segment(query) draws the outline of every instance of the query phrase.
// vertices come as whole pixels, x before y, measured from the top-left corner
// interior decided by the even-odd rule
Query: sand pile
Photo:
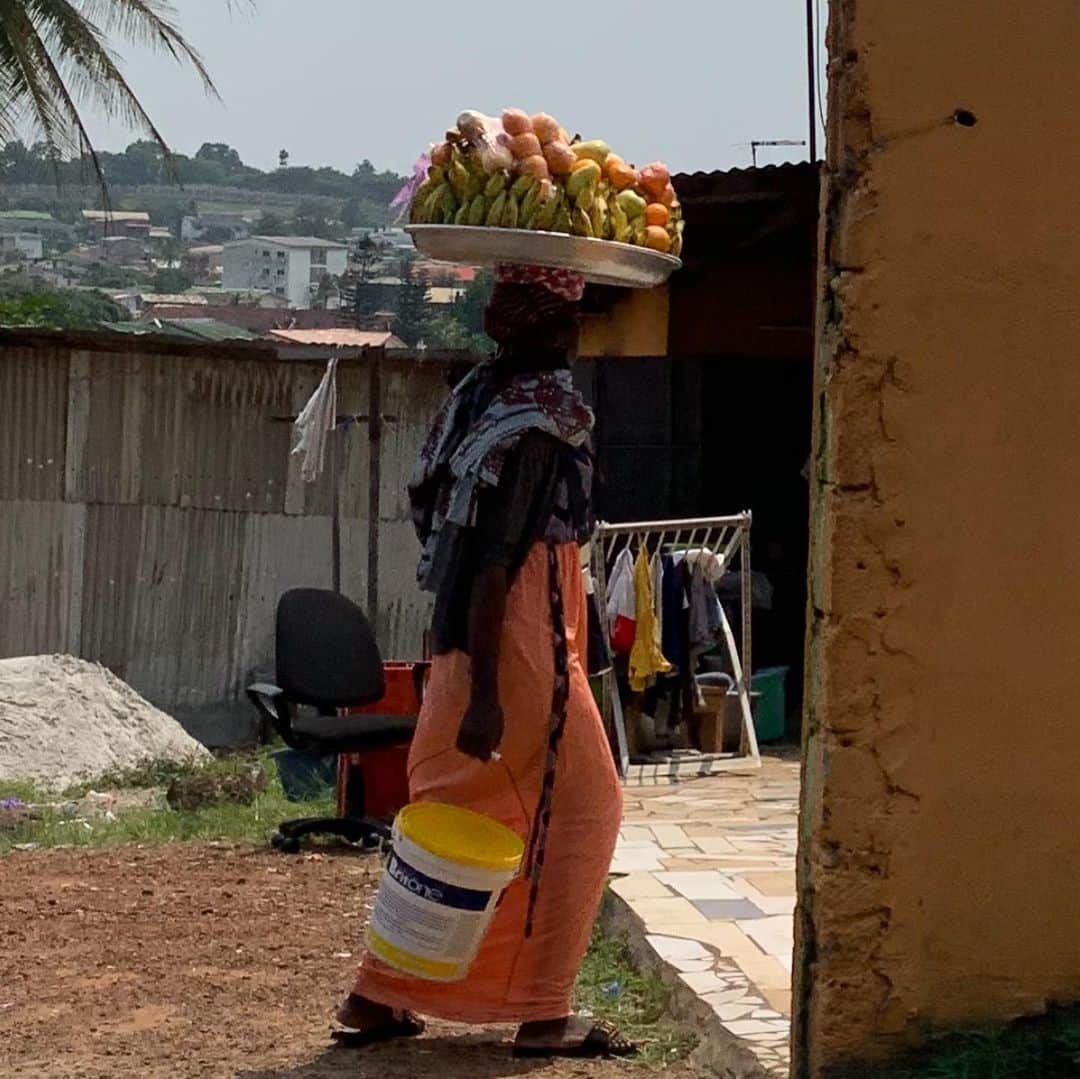
[[[149,759],[183,761],[208,757],[208,751],[186,733],[177,721],[148,703],[128,685],[97,664],[62,655],[22,657],[0,661],[0,779],[27,779],[46,789],[59,790],[74,784],[93,780],[112,769],[134,767]]]

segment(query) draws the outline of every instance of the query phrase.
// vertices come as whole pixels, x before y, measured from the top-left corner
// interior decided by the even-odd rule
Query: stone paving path
[[[710,1006],[727,1032],[744,1041],[767,1075],[788,1075],[796,838],[799,779],[799,762],[768,757],[759,771],[748,774],[725,773],[688,782],[626,788],[624,824],[613,867],[613,891],[626,902],[643,927],[649,945],[667,968]]]

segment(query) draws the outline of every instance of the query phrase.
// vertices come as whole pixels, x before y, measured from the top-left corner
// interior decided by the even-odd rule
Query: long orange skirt
[[[433,983],[397,972],[368,954],[361,966],[354,992],[371,1000],[425,1015],[471,1024],[559,1019],[571,1014],[571,994],[607,879],[621,818],[622,795],[608,743],[586,674],[587,614],[577,546],[568,544],[557,552],[564,602],[569,658],[570,692],[567,721],[559,751],[549,830],[531,937],[524,937],[530,882],[520,876],[508,887],[484,943],[465,980],[450,984]],[[454,742],[470,696],[470,663],[462,652],[435,659],[409,760],[411,800],[435,801],[466,807],[501,821],[527,841],[540,793],[545,762],[553,680],[553,656],[546,547],[535,545],[510,590],[502,639],[499,684],[506,725],[500,761],[481,762],[457,752]]]

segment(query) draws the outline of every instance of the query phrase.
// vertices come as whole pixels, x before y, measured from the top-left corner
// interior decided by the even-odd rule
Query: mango
[[[597,165],[602,167],[611,152],[607,143],[602,140],[593,140],[586,142],[579,142],[571,145],[570,149],[580,159],[586,158],[594,161]]]
[[[616,197],[616,201],[631,222],[644,217],[647,205],[646,200],[631,190],[623,190]]]
[[[592,160],[587,163],[573,172],[567,180],[565,185],[567,194],[586,209],[590,207],[601,177],[601,167]],[[588,205],[582,203],[583,195]]]

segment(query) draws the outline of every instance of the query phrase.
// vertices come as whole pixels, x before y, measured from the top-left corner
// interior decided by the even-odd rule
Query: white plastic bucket
[[[381,881],[367,935],[368,950],[387,965],[427,981],[454,982],[464,978],[484,938],[502,893],[519,870],[524,848],[518,835],[490,818],[462,808],[436,803],[417,803],[402,809],[394,823],[392,849]]]

